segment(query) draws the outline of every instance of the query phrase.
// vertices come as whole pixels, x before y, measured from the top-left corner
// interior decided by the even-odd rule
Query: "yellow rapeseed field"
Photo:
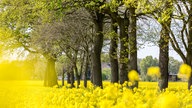
[[[118,84],[112,84],[106,81],[105,80],[103,89],[93,87],[89,81],[88,88],[84,88],[81,84],[80,88],[69,88],[69,84],[68,86],[65,81],[65,87],[56,87],[51,88],[47,87],[43,87],[43,81],[0,81],[0,108],[192,108],[192,91],[187,91],[187,82],[169,82],[169,88],[164,92],[158,91],[158,86],[157,82],[140,82],[138,89],[131,90],[125,87]]]

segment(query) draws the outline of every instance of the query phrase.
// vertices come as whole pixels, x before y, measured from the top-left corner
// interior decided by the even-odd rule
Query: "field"
[[[111,84],[108,82],[104,82],[104,89],[95,88],[89,83],[87,88],[80,87],[79,89],[75,88],[71,89],[67,87],[70,85],[64,84],[67,85],[61,88],[56,87],[56,86],[52,88],[48,87],[43,87],[43,81],[0,81],[0,108],[192,108],[192,91],[187,91],[187,82],[169,82],[169,88],[164,92],[159,92],[156,82],[139,82],[139,88],[132,91],[123,86],[116,84]]]

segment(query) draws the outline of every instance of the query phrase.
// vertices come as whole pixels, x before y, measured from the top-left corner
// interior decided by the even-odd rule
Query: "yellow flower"
[[[185,78],[185,76],[188,80],[190,78],[192,69],[191,68],[190,66],[186,64],[182,64],[180,67],[178,75],[179,78]]]
[[[130,82],[129,81],[128,86],[132,86],[133,84],[134,83]]]
[[[178,98],[177,98],[175,94],[171,93],[167,94],[166,95],[164,94],[159,96],[159,98],[157,98],[157,100],[154,105],[153,108],[179,108],[180,107]]]
[[[137,71],[133,70],[132,70],[128,73],[128,77],[131,82],[139,81],[139,75]]]
[[[160,68],[158,67],[150,67],[149,69],[148,67],[147,74],[148,75],[152,77],[156,77],[159,78],[161,74],[160,73]]]
[[[125,81],[122,86],[125,87],[126,87],[128,83],[129,82]]]

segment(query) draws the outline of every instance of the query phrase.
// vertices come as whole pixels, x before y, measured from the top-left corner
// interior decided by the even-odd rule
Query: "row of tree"
[[[16,1],[12,0],[0,0],[0,15],[1,29],[3,29],[6,38],[5,40],[9,39],[9,44],[16,44],[13,46],[22,47],[32,53],[40,53],[47,59],[47,67],[45,77],[45,86],[52,86],[58,83],[55,69],[55,63],[62,56],[67,56],[69,61],[68,64],[70,74],[73,76],[74,72],[79,84],[81,75],[83,72],[86,77],[89,63],[91,67],[93,85],[102,87],[101,60],[101,55],[103,44],[106,39],[110,40],[110,47],[109,51],[112,77],[111,81],[112,83],[119,82],[122,84],[130,79],[128,79],[127,75],[130,70],[134,70],[138,71],[137,62],[138,38],[147,37],[151,38],[149,34],[145,34],[146,30],[141,28],[146,28],[145,26],[152,28],[157,24],[158,28],[155,33],[159,40],[156,40],[159,46],[159,65],[161,72],[161,76],[159,80],[160,91],[168,87],[168,78],[169,44],[171,44],[173,48],[181,57],[184,63],[192,66],[192,31],[191,26],[192,2],[189,0],[116,0],[61,0],[55,1],[33,0],[22,0]],[[190,76],[188,88],[190,88],[192,82],[192,78]],[[145,23],[152,20],[156,23],[147,25]],[[134,87],[138,87],[138,83],[135,83]],[[142,21],[145,25],[140,25]],[[9,36],[6,31],[9,31]],[[8,48],[11,45],[7,45]]]

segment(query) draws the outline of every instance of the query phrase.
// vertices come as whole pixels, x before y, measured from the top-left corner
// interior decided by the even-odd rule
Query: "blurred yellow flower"
[[[191,75],[191,72],[192,70],[190,66],[186,64],[182,64],[180,67],[178,75],[179,78],[185,78],[189,79]]]
[[[156,88],[157,83],[153,82],[140,82],[139,87],[136,89],[131,90],[125,87],[120,84],[113,84],[108,81],[103,81],[103,90],[99,87],[93,88],[90,81],[88,84],[88,88],[81,87],[79,88],[67,88],[68,85],[66,83],[65,87],[59,88],[50,88],[42,86],[42,81],[11,81],[10,82],[4,81],[0,81],[0,104],[1,108],[28,108],[26,107],[35,108],[192,108],[191,101],[192,103],[191,91],[182,87],[187,86],[187,82],[170,82],[169,87],[166,91],[162,92],[158,92]],[[134,82],[127,82],[124,84],[129,85],[134,84]],[[83,84],[82,80],[80,84]]]
[[[125,87],[127,87],[128,82],[126,81],[125,81],[122,86]]]
[[[179,101],[175,94],[169,93],[171,94],[166,94],[160,95],[157,99],[157,100],[154,105],[153,108],[180,108]]]
[[[132,86],[133,84],[134,83],[130,82],[129,81],[128,86]]]
[[[131,82],[139,81],[139,75],[137,71],[133,70],[132,70],[128,73],[128,77]]]
[[[160,72],[160,68],[158,67],[150,67],[149,69],[148,67],[147,74],[148,75],[152,77],[155,77],[160,78],[160,74],[161,76]]]

